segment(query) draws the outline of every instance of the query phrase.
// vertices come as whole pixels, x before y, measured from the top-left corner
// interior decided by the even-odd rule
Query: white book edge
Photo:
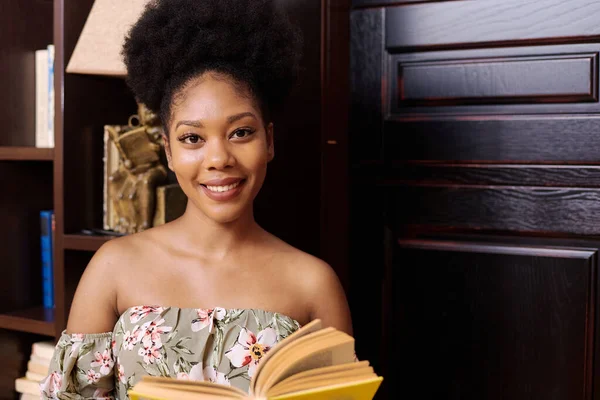
[[[33,381],[28,379],[24,377],[22,377],[15,380],[15,391],[19,393],[36,395],[40,394],[39,382]]]
[[[54,343],[49,341],[43,342],[37,342],[32,344],[32,354],[38,356],[43,359],[48,359],[48,360],[52,359],[54,353],[55,347]]]
[[[40,148],[46,148],[50,147],[50,143],[48,133],[48,85],[48,50],[46,49],[35,50],[35,102],[35,121],[36,125],[35,138],[35,147]]]
[[[25,374],[26,379],[37,382],[41,382],[40,383],[46,378],[46,376],[29,371],[26,371],[26,376]]]

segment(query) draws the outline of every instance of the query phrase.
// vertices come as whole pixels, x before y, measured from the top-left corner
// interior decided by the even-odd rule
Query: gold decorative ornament
[[[167,181],[167,170],[161,158],[163,149],[162,142],[162,130],[157,115],[153,113],[143,105],[138,104],[138,114],[130,116],[128,125],[122,126],[105,125],[105,130],[118,152],[119,160],[117,169],[111,172],[107,172],[105,194],[106,207],[111,209],[105,220],[105,228],[111,229],[117,232],[127,234],[143,231],[153,226],[153,221],[156,208],[156,189]]]

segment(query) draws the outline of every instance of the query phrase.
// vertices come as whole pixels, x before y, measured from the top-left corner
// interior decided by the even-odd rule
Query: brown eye
[[[240,139],[245,138],[253,134],[255,132],[249,129],[239,129],[232,133],[231,138],[236,138]]]
[[[183,143],[188,144],[198,144],[201,140],[200,136],[193,134],[188,134],[178,139]]]

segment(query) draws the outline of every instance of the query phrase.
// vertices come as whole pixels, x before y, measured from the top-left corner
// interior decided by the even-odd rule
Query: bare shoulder
[[[312,255],[286,244],[284,254],[284,262],[280,264],[284,266],[287,275],[300,290],[301,295],[310,309],[310,319],[321,319],[325,326],[332,326],[352,335],[352,326],[349,308],[344,290],[334,269],[326,262]]]
[[[319,258],[291,246],[290,245],[286,255],[286,263],[284,264],[291,274],[295,275],[295,278],[302,277],[302,282],[306,290],[311,291],[334,284],[339,280],[333,268],[327,263]]]
[[[118,317],[116,305],[117,299],[117,278],[123,265],[127,265],[139,255],[140,239],[137,234],[108,240],[94,255],[88,264],[79,281],[71,307],[67,327],[68,333],[100,333],[112,331]]]

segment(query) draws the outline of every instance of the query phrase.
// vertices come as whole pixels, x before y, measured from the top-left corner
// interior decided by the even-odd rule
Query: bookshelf
[[[63,244],[64,248],[70,250],[91,251],[95,251],[99,249],[105,242],[112,239],[112,237],[94,236],[79,235],[73,234],[68,235],[64,235]]]
[[[0,314],[0,328],[36,334],[51,337],[55,335],[54,310],[41,307],[35,307],[17,311],[11,312],[4,314]]]
[[[82,229],[101,226],[102,194],[102,125],[126,123],[128,117],[136,111],[136,105],[123,80],[91,76],[64,74],[64,70],[91,8],[94,0],[4,0],[0,17],[0,85],[4,90],[0,118],[0,217],[4,223],[0,231],[0,253],[2,278],[0,282],[0,329],[26,340],[57,339],[65,326],[74,289],[90,257],[107,239],[78,235]],[[55,46],[55,148],[35,148],[35,50],[44,48],[52,42]],[[42,308],[39,211],[53,208],[56,219],[56,228],[54,248],[55,310]]]
[[[0,161],[53,161],[54,157],[54,149],[49,149],[21,146],[5,146],[0,148]]]

